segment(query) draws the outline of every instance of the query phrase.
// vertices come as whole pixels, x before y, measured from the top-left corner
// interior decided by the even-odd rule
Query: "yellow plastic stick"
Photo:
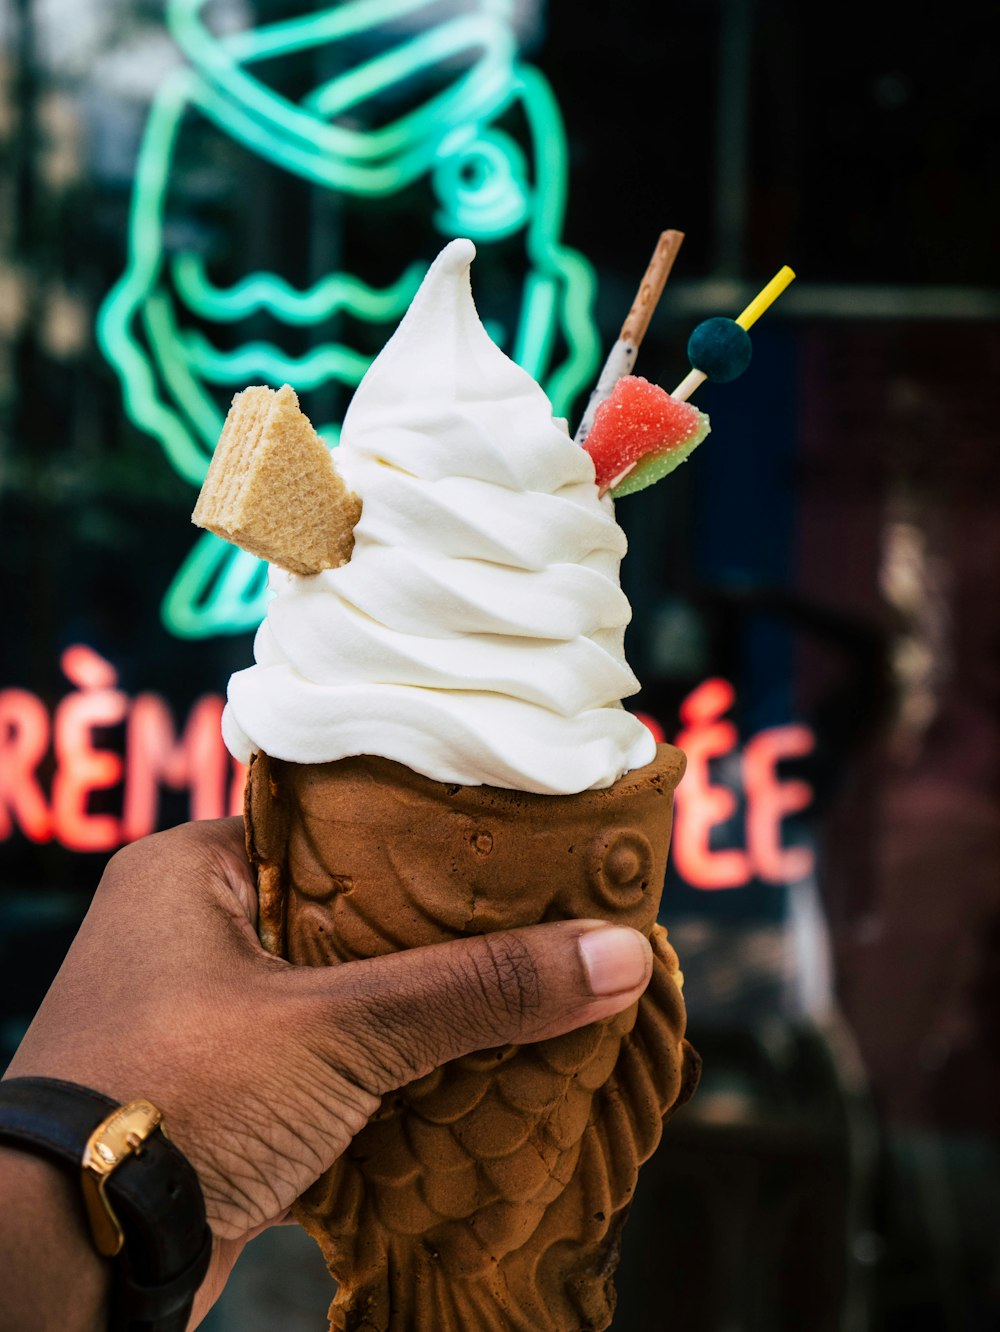
[[[779,271],[748,305],[734,321],[747,331],[796,277],[795,272],[787,265],[782,267]]]

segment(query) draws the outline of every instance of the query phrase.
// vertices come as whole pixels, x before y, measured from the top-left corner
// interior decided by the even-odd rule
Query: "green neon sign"
[[[566,138],[557,102],[543,73],[519,59],[512,23],[513,0],[470,0],[463,15],[433,18],[434,0],[349,0],[307,14],[232,32],[212,29],[204,0],[169,0],[166,21],[189,63],[164,80],[154,98],[137,160],[129,223],[127,266],[99,312],[97,331],[103,352],[120,377],[126,410],[134,423],[157,440],[173,468],[194,486],[200,487],[232,394],[249,383],[292,384],[300,394],[357,387],[372,356],[351,343],[350,329],[368,325],[387,337],[406,309],[428,263],[446,239],[469,235],[484,255],[491,245],[518,245],[520,294],[516,310],[501,320],[490,317],[490,291],[476,289],[491,334],[545,387],[560,414],[592,380],[600,350],[592,313],[595,281],[584,257],[560,243],[566,204]],[[232,276],[234,254],[227,253],[225,281],[204,246],[184,237],[182,183],[192,138],[207,129],[290,180],[320,191],[344,211],[406,192],[423,207],[397,245],[412,261],[390,281],[378,283],[339,268],[306,285],[295,285],[279,261]],[[192,638],[251,630],[265,613],[266,579],[261,563],[207,533],[199,536],[163,600],[163,622],[177,636]],[[294,99],[288,71],[308,57],[310,69],[322,69],[317,86]],[[339,419],[318,426],[331,445],[339,439]]]

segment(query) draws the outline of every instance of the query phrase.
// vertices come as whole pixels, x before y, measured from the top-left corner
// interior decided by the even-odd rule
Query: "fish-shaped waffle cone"
[[[620,1233],[641,1165],[657,1146],[665,1117],[694,1091],[700,1061],[684,1039],[685,1017],[676,956],[656,918],[671,830],[673,790],[685,767],[681,752],[662,744],[653,763],[602,789],[562,797],[439,783],[383,758],[365,756],[316,765],[296,765],[260,755],[251,764],[246,806],[247,845],[258,872],[262,938],[268,948],[301,965],[328,965],[479,933],[560,918],[600,916],[644,931],[654,948],[654,975],[644,996],[626,1012],[555,1039],[485,1051],[452,1062],[392,1094],[339,1160],[298,1202],[294,1215],[320,1245],[339,1287],[330,1312],[332,1328],[349,1332],[598,1332],[611,1322]]]

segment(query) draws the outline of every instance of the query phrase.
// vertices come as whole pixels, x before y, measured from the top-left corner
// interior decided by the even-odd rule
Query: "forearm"
[[[0,1147],[0,1269],[4,1274],[4,1291],[0,1306],[0,1332],[97,1332],[107,1326],[106,1305],[109,1280],[108,1264],[95,1252],[90,1239],[79,1190],[68,1175],[55,1166],[25,1152]]]

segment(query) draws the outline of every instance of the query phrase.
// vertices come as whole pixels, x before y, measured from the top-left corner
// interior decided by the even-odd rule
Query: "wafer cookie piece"
[[[335,467],[331,453],[300,408],[294,390],[288,384],[276,391],[264,386],[248,387],[234,398],[191,519],[195,524],[292,573],[309,574],[343,565],[350,559],[354,542],[353,530],[361,513],[361,500],[347,488]]]

